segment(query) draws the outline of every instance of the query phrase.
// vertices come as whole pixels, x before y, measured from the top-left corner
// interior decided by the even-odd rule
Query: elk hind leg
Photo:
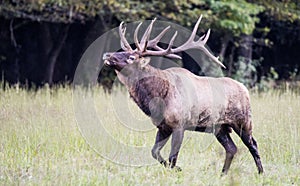
[[[255,162],[258,169],[259,174],[263,173],[263,169],[262,164],[260,158],[260,156],[258,152],[257,142],[255,140],[252,135],[242,130],[241,131],[237,130],[235,130],[236,132],[241,138],[244,144],[246,145],[254,159]]]
[[[230,130],[229,126],[222,126],[218,134],[216,135],[217,139],[225,149],[226,153],[226,155],[224,165],[222,170],[222,174],[227,174],[227,173],[229,169],[233,158],[237,151],[237,147],[236,146],[232,140],[229,134]]]

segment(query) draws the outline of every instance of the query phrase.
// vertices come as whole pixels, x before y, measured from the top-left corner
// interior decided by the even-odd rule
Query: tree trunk
[[[68,35],[68,32],[70,25],[62,25],[62,27],[56,41],[52,42],[45,42],[48,43],[50,45],[52,45],[53,46],[48,48],[44,45],[45,49],[46,56],[45,54],[46,60],[46,70],[44,78],[44,83],[46,83],[50,85],[52,85],[53,81],[55,66],[57,62],[57,59],[61,51],[66,39]],[[47,26],[46,24],[46,29],[48,30],[46,34],[48,33],[49,35],[45,38],[43,39],[51,39],[51,34],[51,33],[49,29],[49,25]]]
[[[251,35],[243,35],[242,34],[241,39],[239,50],[239,56],[244,57],[245,61],[245,63],[249,64],[252,60],[252,46],[253,36]]]
[[[15,29],[13,26],[14,20],[7,20],[0,18],[0,72],[0,83],[5,89],[6,85],[14,85],[18,83],[19,82],[20,74],[20,46],[17,42],[15,36]]]
[[[222,40],[222,44],[221,49],[219,55],[220,59],[223,60],[226,52],[226,50],[230,40],[230,37],[227,33]]]
[[[239,71],[243,71],[243,75],[242,77],[247,87],[253,87],[257,80],[257,74],[255,69],[253,65],[252,55],[253,49],[253,36],[251,35],[241,35],[241,37],[240,46],[238,50],[239,60],[239,65],[242,65],[242,66],[239,67]],[[243,66],[242,63],[243,63],[244,63]]]
[[[232,76],[233,72],[233,65],[234,57],[235,47],[233,46],[232,45],[231,50],[229,57],[228,66],[227,76],[230,77]]]

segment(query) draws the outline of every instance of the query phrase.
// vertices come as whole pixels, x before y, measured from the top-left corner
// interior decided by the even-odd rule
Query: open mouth
[[[111,64],[109,60],[104,60],[104,64],[108,66],[112,65]]]
[[[105,59],[104,62],[105,65],[110,66],[117,65],[117,63],[114,59],[108,58],[110,59]]]
[[[111,60],[112,54],[110,53],[106,53],[104,54],[102,59],[104,60],[104,64],[108,66],[115,64],[113,63],[115,62],[111,62]]]

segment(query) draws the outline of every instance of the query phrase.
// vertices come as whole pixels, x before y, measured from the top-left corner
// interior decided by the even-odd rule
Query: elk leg
[[[157,160],[166,167],[167,165],[167,163],[160,154],[160,151],[164,146],[167,142],[169,138],[172,133],[172,130],[170,129],[165,129],[159,128],[159,130],[157,131],[155,143],[152,149],[152,154],[153,158]]]
[[[176,170],[181,171],[181,168],[177,166],[176,165],[177,159],[182,142],[183,141],[184,131],[183,129],[175,129],[172,134],[171,149],[171,151],[169,157],[170,167],[172,168],[176,168]]]
[[[222,127],[217,135],[216,134],[217,139],[225,149],[226,153],[226,156],[223,168],[222,169],[222,174],[227,174],[227,173],[229,169],[233,158],[237,151],[237,147],[236,146],[232,140],[228,132],[228,129],[223,127]]]
[[[247,134],[246,132],[242,131],[241,132],[237,131],[236,131],[237,133],[241,138],[244,144],[246,145],[254,159],[255,162],[258,169],[259,174],[263,173],[263,169],[262,164],[260,158],[260,156],[258,152],[257,143],[251,134]]]

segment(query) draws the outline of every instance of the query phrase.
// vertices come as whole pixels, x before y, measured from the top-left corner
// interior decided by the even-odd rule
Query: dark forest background
[[[0,0],[0,71],[2,86],[18,84],[29,88],[63,83],[71,83],[78,63],[83,53],[92,42],[107,31],[119,25],[121,21],[129,22],[155,18],[161,20],[174,22],[191,29],[199,16],[203,14],[205,20],[201,24],[201,32],[211,27],[212,33],[207,44],[228,68],[224,71],[225,75],[235,78],[250,87],[257,87],[261,89],[273,87],[284,81],[293,83],[300,79],[299,73],[300,63],[300,2],[296,0],[194,0],[185,1],[179,0],[155,1],[148,0],[142,1],[88,0]],[[104,69],[99,76],[99,83],[109,88],[114,77],[111,69]],[[195,73],[201,75],[201,69],[197,69],[192,63],[187,63],[189,57],[183,54],[183,66]]]

